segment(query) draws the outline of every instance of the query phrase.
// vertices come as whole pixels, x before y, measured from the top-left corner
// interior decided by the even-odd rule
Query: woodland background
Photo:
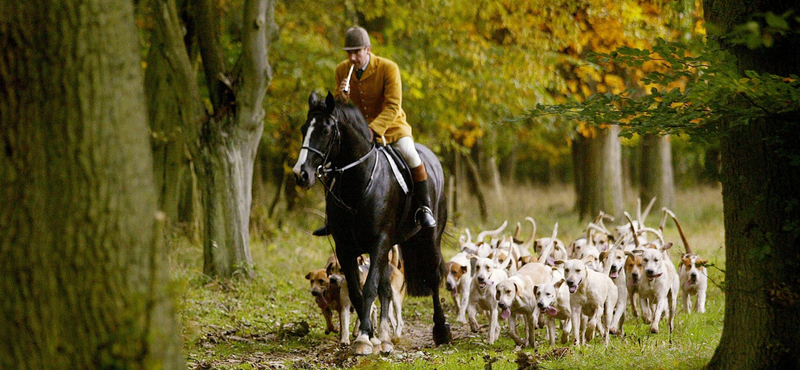
[[[719,268],[709,316],[679,316],[685,330],[674,338],[637,332],[614,345],[624,356],[593,348],[552,366],[601,366],[619,359],[619,367],[705,364],[710,369],[800,368],[799,272],[800,214],[800,136],[796,135],[800,113],[800,7],[784,0],[647,1],[643,0],[509,1],[347,0],[343,1],[211,0],[35,0],[0,2],[0,258],[0,339],[0,368],[182,368],[188,362],[203,369],[234,360],[236,367],[279,367],[283,364],[235,360],[256,348],[276,353],[318,349],[319,336],[287,341],[284,318],[312,315],[280,303],[303,300],[300,275],[285,274],[323,261],[330,247],[307,233],[321,223],[324,204],[319,190],[298,192],[289,173],[300,144],[308,94],[333,89],[333,67],[346,56],[340,49],[345,30],[356,23],[370,31],[374,53],[395,60],[402,70],[404,104],[418,141],[431,147],[446,167],[452,236],[464,227],[487,228],[533,215],[549,226],[559,220],[574,238],[587,218],[601,211],[616,216],[653,196],[685,218]],[[452,355],[480,341],[467,338],[453,347],[432,349],[408,360],[416,366],[473,364],[478,355],[491,367],[493,353]],[[352,364],[346,356],[331,362],[338,366],[378,366],[370,360]],[[411,317],[429,316],[419,304]]]

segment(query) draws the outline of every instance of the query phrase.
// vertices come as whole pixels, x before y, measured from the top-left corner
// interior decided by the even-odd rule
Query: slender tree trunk
[[[236,69],[232,72],[227,69],[220,44],[214,1],[207,0],[197,0],[198,39],[211,101],[214,108],[214,116],[204,124],[200,136],[200,150],[196,152],[199,160],[198,171],[202,189],[205,218],[204,225],[204,273],[213,276],[229,277],[242,274],[252,276],[249,237],[249,219],[252,200],[253,168],[257,149],[261,138],[265,113],[263,100],[271,75],[267,52],[277,30],[274,20],[274,0],[245,0],[242,36],[242,53]]]
[[[641,182],[640,193],[640,197],[645,205],[653,197],[657,198],[655,210],[663,207],[674,208],[675,200],[675,192],[673,170],[671,158],[671,144],[668,136],[643,135],[641,147],[642,151],[640,166]]]
[[[178,325],[165,286],[164,254],[156,228],[164,216],[157,212],[151,153],[148,140],[142,74],[131,2],[92,0],[41,0],[4,2],[0,9],[0,183],[0,290],[0,369],[184,369]]]
[[[604,129],[599,129],[597,137],[589,141],[583,165],[588,167],[583,179],[583,198],[585,202],[585,216],[591,217],[601,211],[622,218],[622,182],[621,159],[621,147],[618,135],[620,130],[618,126],[609,126]]]
[[[725,315],[723,331],[718,348],[708,365],[708,369],[800,369],[800,287],[800,227],[800,213],[796,210],[800,201],[800,170],[797,159],[800,155],[800,138],[796,130],[798,123],[796,118],[755,119],[745,127],[729,128],[721,140],[726,263]],[[800,41],[793,35],[789,39],[778,38],[772,47],[752,50],[742,47],[728,47],[736,58],[740,71],[751,70],[787,76],[800,73]],[[728,31],[748,20],[751,15],[769,11],[781,15],[791,9],[794,14],[800,14],[800,5],[796,2],[779,1],[708,0],[703,3],[707,20]]]
[[[151,33],[151,44],[145,76],[145,89],[153,150],[156,186],[160,209],[165,212],[168,221],[177,222],[182,193],[182,180],[185,175],[192,176],[189,149],[185,144],[187,140],[196,146],[198,127],[207,118],[196,81],[196,74],[191,65],[184,41],[183,30],[174,0],[150,0],[155,27]]]
[[[575,209],[578,213],[580,219],[584,219],[588,214],[588,203],[586,198],[585,185],[585,179],[588,173],[588,167],[585,162],[587,147],[588,145],[587,138],[579,134],[572,143],[572,153],[573,167],[575,198],[576,200]]]
[[[476,164],[472,158],[467,155],[462,156],[465,160],[469,174],[468,176],[471,181],[473,189],[478,201],[479,210],[482,221],[486,221],[488,217],[488,213],[487,206],[484,194],[481,186],[480,177],[480,172]]]

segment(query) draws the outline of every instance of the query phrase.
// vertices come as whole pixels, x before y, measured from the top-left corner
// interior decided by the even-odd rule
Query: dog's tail
[[[687,239],[677,218],[674,213],[665,207],[662,209],[665,213],[669,214],[674,221],[677,227],[683,243],[687,254],[692,254],[692,252]]]

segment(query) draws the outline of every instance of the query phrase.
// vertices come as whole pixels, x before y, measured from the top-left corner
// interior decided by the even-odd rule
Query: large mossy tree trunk
[[[131,2],[96,0],[40,0],[4,2],[0,9],[0,199],[0,325],[0,369],[184,369],[178,325],[165,286],[165,257],[156,228],[164,219],[157,211],[151,153],[148,139],[142,74]]]
[[[621,148],[618,126],[609,126],[597,131],[597,137],[590,139],[580,137],[573,146],[573,155],[576,177],[576,199],[579,215],[582,219],[586,217],[593,217],[601,211],[621,218],[623,212],[622,203],[623,192],[622,185]]]
[[[651,198],[656,197],[655,209],[657,210],[663,207],[674,208],[675,202],[675,191],[673,169],[671,155],[671,144],[668,136],[643,135],[641,145],[642,152],[640,164],[640,197],[643,203],[647,204]]]
[[[800,213],[797,208],[800,203],[800,164],[800,136],[797,132],[798,122],[796,113],[788,116],[753,120],[744,127],[728,128],[721,139],[726,262],[725,309],[724,327],[718,348],[708,365],[708,369],[800,369],[800,269]],[[752,50],[742,47],[727,47],[737,59],[739,69],[787,76],[800,73],[800,40],[793,35],[790,39],[778,38],[772,47]],[[790,9],[800,15],[800,5],[796,2],[779,1],[710,0],[703,2],[707,20],[727,31],[748,21],[750,15],[768,12],[782,14]]]

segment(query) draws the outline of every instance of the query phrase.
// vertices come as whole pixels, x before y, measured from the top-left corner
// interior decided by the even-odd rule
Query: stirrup
[[[317,236],[326,236],[331,234],[327,223],[326,222],[323,226],[317,229],[312,232],[312,235]]]
[[[414,217],[415,223],[419,223],[422,227],[436,227],[436,221],[430,208],[426,206],[420,206],[416,211]],[[421,211],[422,213],[421,217],[417,217]]]

